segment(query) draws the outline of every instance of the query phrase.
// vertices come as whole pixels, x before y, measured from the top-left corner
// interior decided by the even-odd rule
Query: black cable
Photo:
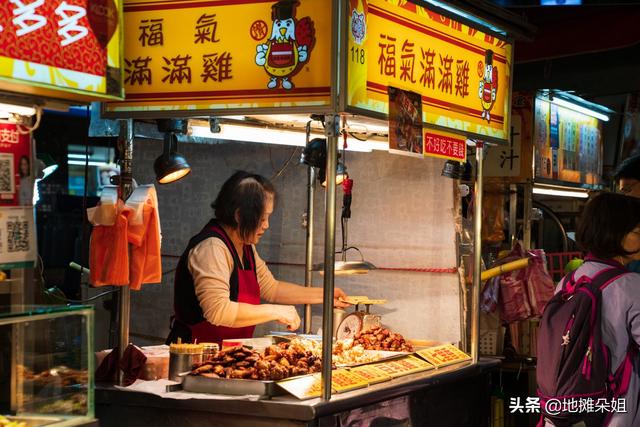
[[[366,142],[368,139],[367,137],[363,138],[357,137],[355,133],[351,132],[347,132],[347,134],[357,140],[362,142]]]
[[[88,265],[87,252],[85,249],[85,244],[87,236],[87,209],[88,187],[87,183],[88,179],[89,155],[89,128],[87,128],[87,132],[85,134],[85,157],[84,180],[84,184],[82,208],[82,217],[81,252],[81,265]],[[87,113],[86,117],[90,125],[90,107],[87,107]]]

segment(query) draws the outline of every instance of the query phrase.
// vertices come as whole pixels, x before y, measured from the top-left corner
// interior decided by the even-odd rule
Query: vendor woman
[[[275,190],[272,184],[262,176],[238,170],[225,182],[212,205],[215,217],[198,234],[191,238],[179,261],[175,275],[174,308],[175,313],[171,332],[167,341],[176,343],[178,336],[185,342],[221,342],[225,339],[252,337],[255,325],[277,320],[292,331],[298,329],[301,321],[293,304],[317,304],[323,302],[323,288],[303,286],[276,280],[254,247],[269,227],[269,218],[274,208]],[[347,296],[341,289],[335,288],[334,306],[342,307],[347,305],[337,298]],[[270,304],[260,304],[263,299]]]

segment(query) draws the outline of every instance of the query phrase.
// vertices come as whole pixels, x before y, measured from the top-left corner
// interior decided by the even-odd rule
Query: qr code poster
[[[29,267],[33,266],[37,256],[37,243],[35,231],[34,211],[33,207],[0,207],[0,269],[19,268]]]
[[[16,124],[3,121],[0,121],[0,206],[30,205],[32,198],[27,193],[32,192],[32,188],[34,181],[34,175],[31,158],[31,135],[19,132]]]
[[[10,153],[0,153],[0,194],[5,195],[10,195],[12,198],[15,193],[14,159],[14,155]]]

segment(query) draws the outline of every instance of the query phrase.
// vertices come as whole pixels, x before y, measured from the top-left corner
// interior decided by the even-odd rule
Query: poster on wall
[[[602,167],[602,137],[601,124],[597,119],[541,99],[536,99],[535,110],[534,144],[535,154],[535,168],[536,178],[551,179],[571,183],[591,185],[601,185]]]
[[[419,157],[423,157],[423,152],[421,96],[417,93],[407,91],[393,87],[388,87],[389,101],[389,151],[397,154],[414,155]]]
[[[31,164],[30,134],[20,132],[19,127],[15,124],[7,122],[0,122],[0,206],[32,205],[33,190],[32,190],[34,182]]]
[[[37,253],[35,228],[34,213],[33,207],[28,207],[0,207],[0,269],[25,268],[32,267],[36,259]]]

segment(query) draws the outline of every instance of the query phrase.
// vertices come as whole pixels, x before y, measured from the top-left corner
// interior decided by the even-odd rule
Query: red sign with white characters
[[[427,156],[437,157],[455,160],[461,162],[466,161],[466,138],[444,132],[431,130],[427,130],[424,134],[424,155]]]
[[[16,124],[0,121],[0,206],[32,205],[33,192],[32,188],[34,184],[33,169],[31,165],[30,146],[31,137],[28,132],[20,131]]]
[[[105,76],[107,58],[106,47],[114,33],[118,22],[118,14],[114,0],[1,0],[0,5],[0,56],[99,76]]]

